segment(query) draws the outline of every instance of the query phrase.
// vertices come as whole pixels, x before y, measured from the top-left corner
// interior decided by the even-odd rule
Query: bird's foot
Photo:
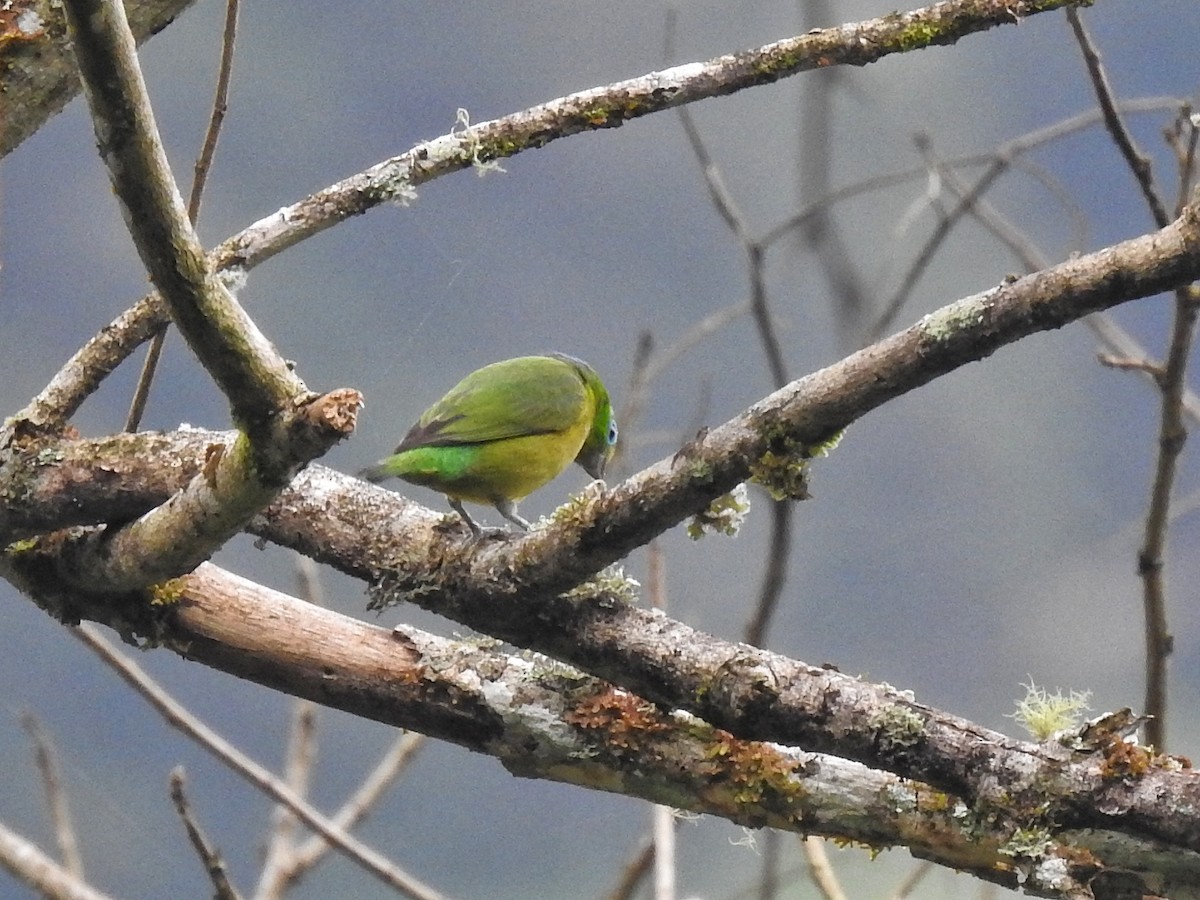
[[[514,532],[508,528],[498,527],[482,526],[473,532],[469,539],[469,543],[474,544],[478,544],[492,541],[505,542],[515,537],[520,532]]]

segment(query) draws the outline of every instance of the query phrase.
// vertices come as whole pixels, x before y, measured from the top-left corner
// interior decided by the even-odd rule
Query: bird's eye
[[[607,436],[607,443],[611,446],[617,444],[618,434],[618,428],[615,420],[610,420]]]

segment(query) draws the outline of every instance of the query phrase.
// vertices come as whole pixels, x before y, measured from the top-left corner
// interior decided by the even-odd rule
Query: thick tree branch
[[[230,401],[235,420],[256,438],[255,429],[306,397],[306,389],[209,266],[205,253],[190,223],[163,148],[137,61],[135,44],[119,0],[65,0],[68,28],[91,110],[99,148],[139,255],[185,339]]]
[[[485,630],[501,599],[536,587],[554,594],[568,589],[704,507],[755,473],[766,453],[792,458],[839,431],[869,411],[967,363],[984,358],[1003,345],[1139,296],[1147,296],[1200,277],[1200,222],[1194,206],[1168,228],[1060,264],[941,308],[907,329],[789,385],[665,459],[563,517],[561,526],[462,556],[457,566],[443,557],[436,571],[410,564],[394,572],[380,598],[408,599],[408,594],[454,618]]]
[[[90,105],[98,142],[139,254],[184,337],[230,401],[235,421],[244,435],[227,447],[214,448],[200,476],[170,501],[127,527],[90,534],[74,541],[63,556],[66,575],[83,586],[123,591],[186,573],[216,550],[281,489],[298,469],[351,432],[361,399],[354,391],[337,392],[316,401],[212,271],[190,223],[167,162],[137,63],[135,45],[121,3],[114,0],[73,0],[66,5],[68,28]]]
[[[0,158],[6,155],[63,108],[79,89],[78,71],[69,48],[61,3],[56,0],[23,0],[4,4],[0,14]],[[127,0],[125,7],[133,33],[138,43],[162,31],[195,0]]]
[[[878,846],[903,844],[915,854],[1036,895],[1069,896],[1105,866],[1089,849],[1103,842],[1133,872],[1160,886],[1146,861],[1154,857],[1145,841],[1121,833],[1062,832],[1053,817],[1023,809],[1025,819],[997,806],[967,814],[961,800],[930,787],[831,756],[737,738],[682,713],[668,713],[623,690],[547,660],[508,655],[474,642],[453,642],[406,626],[388,631],[263,588],[206,564],[182,580],[176,602],[162,609],[159,639],[187,657],[324,704],[394,725],[411,728],[495,757],[515,775],[555,780],[640,797],[661,804],[718,815],[740,824],[835,836]],[[1105,760],[1077,753],[1073,764],[1064,748],[1001,740],[1027,754],[1039,777],[1054,769],[1081,770]],[[1184,884],[1197,877],[1199,867],[1193,860],[1167,877]],[[1032,832],[1039,834],[1036,851],[1029,842]]]
[[[185,573],[208,558],[279,494],[283,486],[261,467],[262,454],[255,453],[245,433],[238,433],[230,442],[208,444],[201,469],[188,484],[161,505],[128,524],[70,537],[64,543],[60,560],[62,575],[85,589],[121,592],[157,583]],[[307,404],[286,422],[288,430],[282,449],[294,460],[289,469],[294,473],[301,463],[320,455],[351,433],[362,398],[357,392],[343,388]]]

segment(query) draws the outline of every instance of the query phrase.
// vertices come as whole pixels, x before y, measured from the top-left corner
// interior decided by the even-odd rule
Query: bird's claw
[[[482,526],[472,533],[469,539],[469,543],[476,544],[492,541],[506,542],[515,536],[512,530],[502,527],[498,527]]]

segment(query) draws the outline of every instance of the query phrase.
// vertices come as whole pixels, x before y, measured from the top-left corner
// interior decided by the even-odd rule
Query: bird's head
[[[561,354],[553,354],[559,358],[571,363],[578,371],[586,387],[591,403],[592,422],[586,438],[575,460],[592,478],[602,479],[608,463],[615,451],[618,438],[618,428],[608,393],[597,373],[586,362]]]

